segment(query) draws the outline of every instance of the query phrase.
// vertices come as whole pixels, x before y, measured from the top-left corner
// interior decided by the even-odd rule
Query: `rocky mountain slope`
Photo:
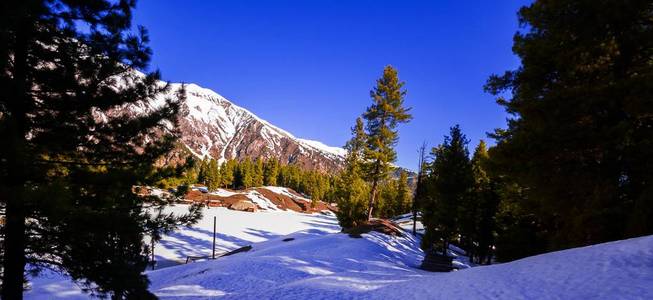
[[[323,171],[327,171],[339,169],[346,153],[343,148],[326,146],[320,142],[298,138],[290,133],[271,124],[244,108],[240,107],[213,91],[194,84],[186,84],[186,98],[182,105],[182,115],[180,120],[181,146],[199,158],[213,158],[221,162],[228,159],[256,158],[260,157],[267,158],[275,157],[283,163],[294,163],[306,168]],[[152,101],[122,108],[129,113],[144,113],[152,110],[164,103],[164,99],[173,97],[182,86],[173,83],[170,90]],[[179,158],[184,149],[171,156]]]

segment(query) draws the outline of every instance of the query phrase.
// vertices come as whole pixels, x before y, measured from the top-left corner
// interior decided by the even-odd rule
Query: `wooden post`
[[[213,230],[213,240],[212,255],[212,259],[215,259],[215,251],[216,233],[216,221],[217,217],[215,216],[214,215]]]
[[[153,271],[155,267],[155,263],[154,246],[155,242],[153,237],[151,237],[151,259],[152,269]]]

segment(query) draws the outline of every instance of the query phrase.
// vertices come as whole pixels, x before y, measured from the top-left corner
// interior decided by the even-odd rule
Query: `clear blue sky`
[[[398,165],[412,169],[416,168],[418,147],[424,140],[432,147],[442,141],[450,126],[458,122],[471,141],[470,150],[494,128],[505,126],[506,114],[482,88],[489,75],[518,67],[519,61],[511,52],[513,34],[518,30],[516,11],[529,0],[475,1],[247,1],[176,1],[140,0],[133,21],[148,28],[154,53],[152,66],[161,70],[166,81],[194,83],[212,89],[239,105],[299,137],[317,140],[333,146],[342,146],[350,136],[350,127],[370,103],[369,92],[385,65],[391,64],[398,69],[400,79],[406,81],[407,95],[405,103],[412,108],[414,120],[399,127]]]

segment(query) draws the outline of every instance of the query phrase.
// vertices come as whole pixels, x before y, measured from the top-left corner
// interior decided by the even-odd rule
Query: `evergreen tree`
[[[238,168],[238,186],[242,187],[246,189],[254,185],[254,168],[251,159],[247,157],[239,163]]]
[[[374,212],[374,216],[378,218],[387,218],[395,216],[397,213],[397,207],[396,203],[397,197],[397,187],[396,180],[391,179],[387,179],[379,184],[379,190],[377,198],[376,208]]]
[[[428,188],[428,194],[422,206],[422,220],[426,230],[422,243],[426,251],[435,244],[439,244],[443,250],[447,248],[449,243],[460,233],[460,220],[461,204],[467,201],[473,184],[473,176],[467,147],[468,141],[458,125],[450,129],[450,135],[445,137],[444,143],[432,149],[433,160],[429,167],[429,174],[427,180]]]
[[[408,175],[406,171],[402,170],[400,173],[400,176],[398,180],[396,180],[396,194],[394,214],[390,216],[390,217],[402,214],[409,212],[412,205],[412,192],[408,184]]]
[[[266,161],[264,171],[264,184],[268,186],[276,186],[277,184],[277,179],[279,171],[279,163],[277,159],[275,158],[271,158]]]
[[[221,186],[221,178],[219,169],[217,161],[214,159],[210,159],[206,168],[206,180],[205,184],[206,184],[208,189],[211,190],[215,190]]]
[[[87,290],[101,296],[109,294],[115,299],[129,298],[148,299],[156,298],[148,290],[148,281],[143,272],[147,264],[147,252],[143,240],[145,235],[165,227],[167,221],[184,221],[174,217],[167,219],[147,213],[146,205],[163,205],[160,201],[149,204],[132,192],[133,185],[153,184],[161,179],[154,167],[154,162],[174,147],[177,132],[168,130],[165,124],[177,125],[178,103],[172,98],[151,114],[134,116],[107,113],[113,108],[150,101],[171,87],[158,85],[159,73],[155,72],[143,76],[135,71],[147,68],[151,53],[147,46],[148,38],[144,27],[132,32],[131,16],[135,1],[53,1],[10,1],[3,4],[0,13],[0,79],[0,135],[4,144],[0,149],[0,196],[6,221],[2,229],[2,299],[22,299],[26,265],[36,271],[45,266],[56,267],[69,275]],[[184,97],[183,89],[177,96]],[[196,215],[186,221],[196,220]]]
[[[337,217],[342,228],[350,228],[359,225],[367,219],[366,212],[365,196],[368,195],[368,186],[362,178],[362,171],[361,166],[367,137],[364,131],[364,126],[362,118],[358,118],[355,125],[352,129],[352,137],[346,144],[344,148],[348,151],[345,160],[345,169],[335,180],[335,195],[337,202],[338,208]]]
[[[500,76],[491,76],[486,87],[489,92],[501,96],[498,101],[511,115],[507,129],[494,132],[497,146],[490,151],[490,158],[496,162],[497,172],[511,182],[505,184],[519,186],[525,195],[518,203],[525,216],[530,215],[541,230],[535,234],[548,241],[540,252],[597,243],[653,233],[653,158],[650,154],[653,141],[653,87],[651,58],[653,54],[653,22],[650,16],[653,12],[651,1],[554,1],[537,1],[519,10],[519,19],[523,30],[515,35],[513,50],[521,60],[521,66]]]
[[[234,188],[235,188],[235,180],[237,167],[236,166],[237,163],[234,159],[224,162],[221,168],[221,173],[222,183],[225,188],[229,187]]]
[[[209,176],[209,167],[208,159],[209,158],[201,160],[199,167],[197,182],[203,184],[207,184]]]
[[[406,92],[403,88],[404,82],[400,82],[396,71],[391,65],[384,68],[383,77],[377,80],[377,84],[370,93],[373,103],[362,116],[367,122],[367,145],[364,150],[366,177],[371,183],[371,188],[368,206],[368,219],[372,217],[373,209],[379,183],[387,178],[391,168],[391,164],[396,160],[396,153],[394,149],[398,139],[398,132],[395,128],[401,123],[406,123],[412,118],[409,112],[410,109],[404,107],[404,99]]]
[[[253,185],[258,187],[263,186],[264,182],[264,165],[263,161],[260,157],[258,158],[257,158],[253,166],[253,178],[252,176]]]
[[[473,199],[465,209],[474,212],[470,221],[474,224],[472,232],[466,236],[473,238],[469,244],[475,257],[470,257],[480,264],[489,263],[492,255],[492,249],[495,244],[496,232],[496,216],[498,208],[499,200],[497,189],[497,185],[490,177],[486,170],[489,157],[486,146],[485,141],[481,140],[475,150],[472,159],[472,170],[474,178],[474,186],[472,194],[470,198]]]

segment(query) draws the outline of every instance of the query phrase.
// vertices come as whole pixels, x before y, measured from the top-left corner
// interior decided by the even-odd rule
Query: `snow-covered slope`
[[[449,273],[431,273],[417,269],[423,255],[418,246],[420,242],[410,235],[396,237],[374,232],[355,239],[339,232],[334,217],[274,211],[250,214],[219,209],[208,209],[218,216],[219,242],[221,249],[231,249],[254,242],[252,250],[212,261],[197,262],[148,272],[151,282],[151,290],[163,299],[423,299],[653,299],[653,236],[649,236],[544,254],[509,263],[471,268]],[[77,287],[63,277],[40,277],[34,284],[34,290],[26,295],[28,299],[85,299]],[[212,224],[203,224],[196,230],[182,233],[168,244],[173,249],[200,249],[206,254],[210,248],[209,235]],[[286,236],[281,236],[294,230],[301,230]],[[210,214],[205,220],[213,220]]]
[[[188,256],[209,256],[212,251],[213,227],[213,217],[217,218],[216,253],[221,254],[245,246],[272,240],[277,241],[283,239],[285,235],[300,231],[310,231],[321,235],[339,232],[341,229],[335,217],[318,214],[308,214],[289,211],[261,211],[254,213],[235,211],[220,207],[203,209],[203,218],[195,225],[189,228],[183,228],[164,237],[162,241],[155,246],[155,258],[157,262],[157,268],[169,268],[176,265],[183,264]],[[38,277],[30,279],[31,289],[25,293],[25,299],[90,299],[88,295],[83,293],[80,288],[65,276],[47,270]],[[188,212],[188,205],[176,205],[166,209],[166,212],[172,212],[182,214]],[[169,294],[180,296],[184,294],[185,287],[179,287],[178,291],[161,292],[162,296]],[[206,262],[194,262],[193,266],[200,266]],[[277,188],[282,192],[288,192],[282,188]],[[211,296],[216,294],[208,293],[203,295]]]
[[[297,163],[308,168],[323,170],[338,169],[345,155],[345,149],[327,146],[320,142],[298,138],[290,133],[267,122],[246,109],[236,105],[212,90],[201,87],[195,84],[186,84],[186,99],[182,105],[183,116],[180,120],[181,142],[189,151],[199,157],[204,158],[210,157],[221,161],[233,158],[241,159],[246,157],[255,158],[261,157],[265,158],[274,157],[285,163]],[[181,84],[171,84],[171,90],[151,102],[128,106],[124,109],[132,113],[142,113],[150,111],[163,104],[165,98],[175,98],[175,94],[181,88]]]
[[[285,242],[281,238],[254,245],[252,251],[232,256],[226,259],[158,270],[148,274],[152,282],[151,290],[162,298],[188,296],[200,299],[208,295],[220,295],[227,299],[351,299],[369,296],[372,291],[388,285],[405,283],[412,278],[428,274],[416,268],[421,258],[421,253],[416,249],[417,241],[409,238],[391,238],[381,233],[373,233],[359,239],[350,237],[345,234],[329,234],[317,229],[313,229],[289,235],[284,239],[295,239]]]
[[[540,255],[505,264],[475,268],[449,273],[428,273],[415,268],[422,257],[414,239],[391,237],[377,233],[365,235],[363,239],[353,239],[343,234],[327,234],[314,229],[292,235],[294,241],[284,243],[277,239],[255,245],[252,251],[226,259],[160,270],[148,274],[153,282],[152,289],[160,296],[191,296],[200,298],[205,292],[231,299],[429,299],[653,299],[653,236],[632,239]]]
[[[302,230],[318,229],[327,232],[339,232],[340,228],[334,217],[317,214],[307,214],[288,211],[261,211],[254,213],[235,211],[220,207],[203,209],[203,219],[191,228],[183,228],[164,237],[162,241],[155,247],[155,258],[157,262],[157,269],[184,263],[188,256],[205,256],[211,254],[212,248],[213,218],[216,217],[217,228],[216,253],[222,253],[255,243],[261,242]],[[183,213],[188,210],[186,205],[177,205],[167,209],[167,212]]]

